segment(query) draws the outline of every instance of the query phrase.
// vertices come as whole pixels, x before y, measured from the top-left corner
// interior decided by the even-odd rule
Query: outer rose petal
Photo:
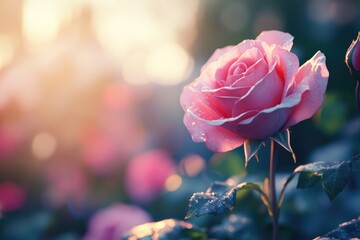
[[[294,37],[288,33],[281,32],[279,31],[273,30],[271,31],[263,31],[256,39],[256,40],[263,41],[269,44],[270,45],[275,44],[289,51],[290,51],[291,48],[293,44],[293,41]]]
[[[293,94],[285,99],[282,103],[272,108],[269,108],[262,111],[254,116],[239,123],[237,130],[240,135],[249,139],[264,139],[275,134],[277,132],[283,129],[287,119],[291,113],[291,108],[297,105],[301,100],[301,94]]]
[[[285,98],[286,96],[287,91],[292,83],[293,83],[293,80],[299,69],[299,62],[298,57],[294,54],[288,51],[278,47],[274,47],[273,54],[279,57],[276,67],[278,71],[282,76],[284,80],[283,94],[282,98]]]
[[[180,103],[182,107],[185,112],[191,112],[199,118],[206,120],[217,120],[223,117],[213,108],[212,108],[202,94],[197,89],[193,87],[193,83],[192,85],[185,86],[181,95],[180,99]]]
[[[293,93],[298,93],[303,90],[299,87],[307,83],[309,90],[304,92],[302,96],[301,102],[294,108],[290,117],[287,123],[286,122],[286,127],[289,127],[298,123],[313,116],[317,110],[321,107],[323,100],[324,95],[327,85],[328,81],[329,73],[325,64],[326,59],[323,53],[322,54],[319,50],[315,55],[302,66],[295,77],[294,88],[292,89]]]
[[[231,132],[227,130],[221,126],[214,126],[193,117],[189,113],[185,113],[184,118],[184,123],[191,135],[194,142],[205,142],[205,143],[209,150],[216,152],[226,152],[234,149],[240,146],[247,140],[243,138],[238,135]]]
[[[215,50],[215,51],[208,60],[201,68],[201,72],[203,72],[204,69],[211,63],[215,61],[222,55],[227,52],[232,48],[235,46],[230,45],[232,46],[227,46],[223,48],[219,48]]]

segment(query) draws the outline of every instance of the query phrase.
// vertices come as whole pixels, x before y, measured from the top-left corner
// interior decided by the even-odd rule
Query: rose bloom
[[[174,173],[175,165],[174,160],[170,157],[168,153],[162,150],[152,150],[147,152],[140,154],[131,159],[127,167],[125,175],[125,187],[130,197],[137,202],[146,203],[151,201],[159,195],[163,191],[167,178]]]
[[[122,234],[131,229],[132,227],[152,221],[150,216],[143,210],[137,207],[129,205],[123,204],[115,204],[98,212],[91,218],[88,226],[88,230],[85,237],[82,239],[87,240],[110,240],[121,239]]]
[[[311,117],[319,108],[322,104],[329,74],[325,64],[325,57],[321,52],[317,52],[314,56],[299,68],[299,61],[296,55],[290,52],[293,38],[290,34],[278,31],[264,31],[254,40],[246,40],[235,46],[229,46],[215,51],[206,64],[202,67],[200,76],[192,83],[184,87],[180,101],[185,113],[184,122],[192,137],[195,142],[205,142],[209,149],[218,152],[229,151],[240,146],[248,139],[258,140],[267,138],[282,130],[286,129],[295,124]]]

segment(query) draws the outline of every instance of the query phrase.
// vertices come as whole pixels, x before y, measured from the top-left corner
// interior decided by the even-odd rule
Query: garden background
[[[293,163],[290,154],[280,150],[279,161],[279,182],[298,165],[316,161],[343,160],[360,150],[360,116],[354,98],[355,82],[350,76],[344,60],[346,50],[360,29],[360,2],[347,0],[266,1],[262,0],[134,0],[78,1],[62,0],[0,0],[0,239],[68,239],[91,238],[105,229],[95,221],[104,222],[116,227],[118,235],[133,226],[151,220],[156,221],[168,218],[183,219],[186,214],[188,200],[194,192],[205,190],[211,181],[224,180],[233,175],[263,177],[267,174],[267,150],[261,151],[259,164],[253,160],[245,170],[242,149],[226,154],[213,154],[202,144],[194,143],[182,122],[183,112],[178,101],[183,87],[198,76],[201,67],[216,48],[237,44],[243,40],[255,37],[264,30],[275,29],[287,32],[294,36],[293,52],[297,54],[302,64],[320,49],[326,56],[330,77],[324,105],[316,116],[291,128],[292,146],[298,161]],[[360,178],[354,173],[346,189],[331,203],[320,188],[305,190],[288,189],[280,219],[281,229],[290,236],[299,236],[309,239],[330,231],[340,223],[357,217],[360,212]],[[252,221],[244,231],[255,231],[272,226],[265,207],[259,207],[260,199],[250,192],[244,192],[239,198],[236,211]],[[211,226],[224,218],[211,216],[190,220],[200,226]],[[105,209],[111,209],[105,214],[99,214]]]

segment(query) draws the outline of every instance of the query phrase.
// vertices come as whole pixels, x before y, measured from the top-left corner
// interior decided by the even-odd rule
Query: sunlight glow
[[[181,46],[175,43],[169,43],[157,48],[152,51],[147,59],[146,64],[146,72],[151,80],[156,83],[167,85],[173,85],[177,84],[183,80],[188,76],[192,69],[192,64],[193,60]]]
[[[58,33],[62,19],[63,20],[64,15],[64,10],[59,6],[64,6],[64,4],[60,5],[55,3],[62,3],[59,1],[37,0],[25,0],[23,8],[23,28],[24,34],[30,48],[37,47],[41,47],[41,45],[49,42],[50,41],[54,40]]]
[[[32,142],[32,149],[33,153],[38,159],[43,160],[44,160],[48,158],[55,152],[56,148],[57,142],[54,136],[49,133],[45,132],[44,132],[37,134],[34,138]]]
[[[9,37],[1,36],[0,34],[0,69],[11,61],[14,55],[14,51],[15,51],[14,47],[15,47],[13,42]]]
[[[104,48],[120,59],[124,59],[131,51],[143,48],[146,49],[164,41],[174,38],[174,32],[167,28],[160,22],[156,21],[149,5],[145,1],[143,5],[136,2],[128,2],[123,2],[117,5],[105,8],[104,7],[95,14],[94,21],[95,30],[98,37]]]
[[[125,62],[122,67],[123,75],[124,80],[129,83],[137,85],[142,85],[148,83],[147,74],[146,76],[145,69],[145,60],[148,56],[144,53],[136,53],[127,58]]]

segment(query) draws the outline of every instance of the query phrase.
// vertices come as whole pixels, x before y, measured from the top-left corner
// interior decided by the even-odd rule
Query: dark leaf
[[[245,163],[245,166],[247,166],[249,162],[254,156],[257,158],[257,154],[262,144],[263,146],[263,141],[261,140],[246,140],[244,144]]]
[[[265,200],[268,201],[267,197],[261,189],[257,184],[245,182],[239,184],[232,178],[225,182],[215,182],[208,188],[206,192],[202,192],[194,193],[189,202],[189,207],[188,212],[185,218],[195,217],[212,214],[213,215],[227,214],[233,209],[236,203],[236,194],[238,190],[245,189],[252,189],[259,192],[262,196],[263,195]]]
[[[341,192],[346,184],[347,184],[352,168],[351,162],[343,162],[339,167],[334,169],[330,168],[330,169],[324,171],[322,177],[322,184],[323,188],[331,200],[333,200],[337,194]]]
[[[360,159],[360,154],[358,154],[345,161],[327,162],[317,162],[299,166],[294,171],[289,177],[285,183],[281,191],[278,207],[280,207],[283,201],[286,187],[298,172],[300,174],[299,179],[297,184],[297,188],[306,188],[313,187],[317,183],[321,181],[323,188],[327,194],[330,200],[333,200],[337,194],[341,192],[348,181],[350,175],[353,170],[353,165],[355,165],[355,170],[358,163]]]
[[[297,187],[300,188],[306,188],[314,186],[317,182],[321,181],[323,188],[332,202],[336,195],[342,191],[344,187],[347,183],[352,170],[352,161],[341,161],[339,162],[319,162],[303,165],[295,169],[294,173],[300,173],[299,179]]]
[[[312,187],[316,185],[321,180],[321,176],[318,176],[316,173],[312,172],[300,172],[298,181],[297,186],[297,188],[299,188],[303,189]]]
[[[189,207],[188,212],[185,218],[189,218],[195,216],[199,216],[208,214],[212,214],[216,215],[221,214],[226,214],[232,210],[236,203],[236,191],[235,187],[232,187],[222,182],[214,182],[211,187],[208,188],[206,192],[202,192],[194,193],[189,202]]]
[[[279,132],[272,136],[270,138],[276,142],[280,145],[285,149],[291,153],[292,153],[292,156],[295,163],[296,161],[296,157],[291,147],[290,140],[290,132],[287,128],[285,131]]]
[[[359,239],[360,237],[360,218],[356,219],[354,219],[348,222],[343,223],[339,225],[339,227],[322,236],[316,238],[313,240],[342,240],[355,239]]]
[[[198,240],[205,239],[205,232],[192,224],[187,222],[171,219],[167,219],[157,222],[148,223],[141,225],[137,226],[133,228],[122,237],[122,240],[129,240],[127,239],[136,240],[170,240],[174,239],[185,240],[193,240],[191,239]]]

